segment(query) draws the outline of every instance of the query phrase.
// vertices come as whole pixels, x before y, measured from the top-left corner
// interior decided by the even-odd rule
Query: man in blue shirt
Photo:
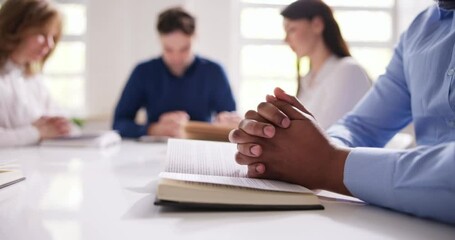
[[[241,122],[238,129],[231,132],[230,140],[238,144],[237,163],[248,165],[248,175],[252,177],[276,179],[295,183],[315,189],[325,189],[357,197],[369,203],[418,216],[455,224],[455,24],[454,12],[455,1],[439,1],[437,6],[431,7],[417,16],[406,32],[402,36],[384,75],[380,76],[373,88],[354,110],[342,119],[325,133],[318,127],[316,121],[299,101],[279,89],[275,89],[275,96],[267,96],[267,101],[258,105],[258,111],[251,111],[246,114],[246,119]],[[391,150],[382,148],[392,136],[412,121],[414,123],[418,147],[407,150]]]
[[[210,122],[213,114],[219,114],[214,118],[223,123],[238,120],[233,112],[236,108],[234,99],[225,73],[221,66],[216,63],[193,54],[192,46],[195,29],[195,19],[181,8],[170,8],[159,15],[157,27],[163,50],[162,56],[140,64],[134,69],[124,89],[115,111],[113,127],[124,137],[135,138],[145,135],[183,137],[183,126],[190,120]],[[142,106],[146,109],[147,117],[147,125],[140,125],[135,122],[136,114]]]

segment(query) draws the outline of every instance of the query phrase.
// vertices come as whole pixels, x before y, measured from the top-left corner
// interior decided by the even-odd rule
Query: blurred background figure
[[[350,111],[369,89],[371,85],[370,79],[362,67],[352,58],[345,41],[342,36],[338,25],[333,16],[332,9],[320,0],[299,0],[287,6],[281,13],[284,18],[285,41],[296,54],[298,59],[307,56],[310,62],[310,71],[303,77],[298,76],[298,86],[296,95],[317,120],[322,128],[327,129],[345,114]],[[299,68],[300,64],[298,60],[296,71],[300,72]]]
[[[210,122],[213,120],[220,124],[237,124],[240,118],[232,111],[236,111],[236,104],[227,78],[224,70],[219,64],[194,54],[192,50],[196,26],[195,18],[181,8],[177,7],[165,10],[158,17],[157,29],[162,47],[162,55],[158,57],[137,65],[133,71],[125,87],[115,110],[113,128],[118,131],[123,137],[136,138],[146,135],[157,136],[183,137],[185,124],[190,120]],[[145,126],[135,122],[137,113],[141,108],[146,108],[147,120]]]
[[[54,138],[69,135],[72,129],[70,121],[64,117],[61,111],[52,100],[43,82],[42,69],[47,59],[59,41],[62,29],[62,21],[60,13],[48,0],[6,0],[0,10],[0,147],[21,146],[35,144],[44,139]]]

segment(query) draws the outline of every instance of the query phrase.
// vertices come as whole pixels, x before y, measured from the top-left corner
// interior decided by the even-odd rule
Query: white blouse
[[[26,76],[23,69],[9,60],[0,72],[0,147],[9,147],[29,145],[37,143],[40,138],[39,131],[31,124],[43,116],[55,116],[62,115],[62,112],[52,100],[43,82],[43,76],[40,74],[30,76]]]
[[[333,124],[347,113],[352,110],[356,104],[365,94],[371,86],[371,82],[368,76],[362,67],[351,57],[347,57],[339,58],[333,55],[327,59],[315,77],[311,71],[301,79],[301,90],[298,96],[304,105],[313,115],[323,129],[327,129]],[[313,76],[314,78],[310,86],[309,81]]]

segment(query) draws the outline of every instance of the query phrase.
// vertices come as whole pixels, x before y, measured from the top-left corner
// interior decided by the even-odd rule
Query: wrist
[[[148,126],[147,131],[147,135],[152,135],[150,136],[157,135],[157,123],[152,123]]]
[[[326,180],[323,182],[325,183],[323,188],[330,191],[340,193],[340,194],[351,195],[351,194],[344,184],[344,169],[346,161],[351,150],[347,148],[337,148],[335,147],[328,162],[328,168],[326,172]]]
[[[31,130],[32,128],[31,132],[34,136],[35,140],[36,138],[38,142],[42,141],[44,138],[43,139],[43,134],[40,128],[34,125],[32,125]]]

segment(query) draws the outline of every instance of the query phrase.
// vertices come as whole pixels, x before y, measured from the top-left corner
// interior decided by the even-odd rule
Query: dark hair
[[[50,1],[40,0],[6,0],[0,10],[0,69],[3,68],[13,51],[15,51],[17,47],[23,39],[25,32],[30,29],[42,27],[55,20],[58,25],[58,32],[54,39],[55,44],[57,44],[61,36],[62,26],[62,18],[60,13],[55,6]],[[25,67],[25,72],[27,75],[31,75],[41,71],[44,64],[55,48],[55,46],[41,61],[34,63],[27,63]]]
[[[180,31],[187,35],[193,35],[195,31],[195,18],[188,13],[180,7],[176,7],[165,10],[161,13],[158,18],[157,30],[161,34],[167,34],[176,31]]]
[[[321,17],[324,24],[323,39],[328,48],[337,56],[342,57],[351,56],[347,45],[342,36],[338,25],[333,16],[332,11],[330,7],[320,0],[299,0],[292,3],[285,8],[281,13],[283,17],[291,20],[306,19],[311,20],[315,17]]]

